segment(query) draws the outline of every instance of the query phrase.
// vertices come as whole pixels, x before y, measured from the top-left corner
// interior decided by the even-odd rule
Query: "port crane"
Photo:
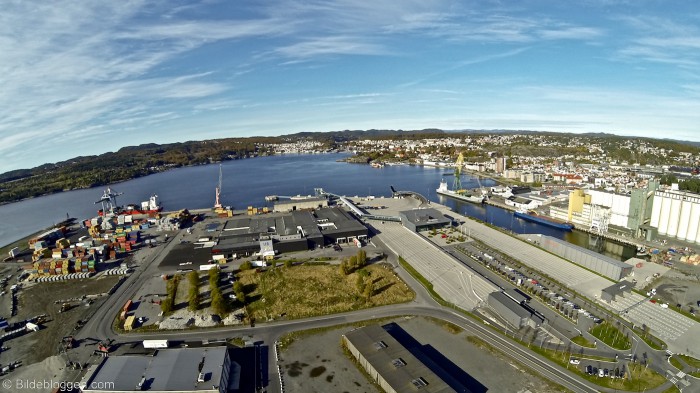
[[[462,169],[464,162],[464,157],[462,153],[460,153],[455,163],[454,177],[452,189],[456,192],[460,191],[462,189],[461,180],[461,175]]]
[[[100,200],[96,201],[95,204],[102,204],[102,211],[104,215],[109,209],[109,212],[113,212],[117,207],[116,197],[123,195],[123,192],[115,192],[109,187],[104,191]]]
[[[222,203],[221,205],[220,197],[222,190],[222,166],[220,163],[219,168],[219,177],[218,184],[215,190],[215,203],[214,208],[218,208],[218,209],[222,208]]]

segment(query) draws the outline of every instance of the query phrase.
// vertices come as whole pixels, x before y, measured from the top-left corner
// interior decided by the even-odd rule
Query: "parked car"
[[[587,374],[591,375],[593,372],[593,367],[591,365],[587,365],[589,366],[586,366],[585,370]]]
[[[580,360],[576,358],[571,358],[570,360],[570,364],[572,364],[576,365],[580,364]]]
[[[598,372],[598,377],[604,377],[604,371],[603,369],[599,369]]]
[[[603,369],[604,375],[605,376],[607,376],[605,377],[609,376],[609,369],[605,368]]]

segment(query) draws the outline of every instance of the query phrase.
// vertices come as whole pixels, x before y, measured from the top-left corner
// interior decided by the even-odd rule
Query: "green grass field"
[[[577,336],[570,340],[574,343],[582,347],[593,348],[595,347],[595,345],[584,337],[582,336]]]
[[[631,345],[630,340],[617,328],[606,321],[602,322],[590,330],[590,333],[604,343],[613,348],[623,350],[630,349]]]

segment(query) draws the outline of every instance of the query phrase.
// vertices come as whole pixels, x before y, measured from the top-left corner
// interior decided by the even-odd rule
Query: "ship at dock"
[[[131,204],[124,206],[117,206],[116,197],[122,195],[123,193],[114,191],[110,188],[107,188],[103,193],[102,197],[94,204],[101,204],[103,208],[98,210],[98,216],[104,216],[106,211],[108,214],[121,215],[147,215],[152,216],[162,211],[163,207],[159,204],[158,195],[152,195],[147,201],[143,201],[139,204]]]
[[[541,215],[534,211],[514,211],[514,216],[525,220],[543,225],[554,228],[559,229],[566,231],[571,231],[574,227],[574,225],[570,223],[552,218],[544,215]]]
[[[461,189],[455,191],[449,189],[446,181],[441,180],[440,185],[436,190],[438,194],[442,195],[462,201],[479,204],[484,202],[485,197],[482,195],[477,195],[469,193],[465,190]]]
[[[455,163],[454,178],[452,191],[449,189],[446,181],[442,178],[439,186],[435,191],[440,195],[442,195],[462,201],[478,204],[480,204],[484,202],[486,198],[486,193],[479,181],[479,188],[481,192],[481,195],[473,194],[462,188],[461,183],[461,170],[464,164],[464,157],[462,153],[460,153]]]

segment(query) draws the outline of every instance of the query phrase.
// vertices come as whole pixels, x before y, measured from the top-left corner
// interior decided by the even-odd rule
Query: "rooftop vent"
[[[428,385],[427,381],[426,381],[421,377],[418,378],[411,381],[414,386],[418,389],[420,389]]]
[[[397,368],[403,367],[407,364],[406,363],[403,359],[399,358],[397,358],[392,360],[392,365]]]
[[[385,348],[388,346],[383,341],[379,341],[374,343],[374,346],[376,350],[380,350]]]

